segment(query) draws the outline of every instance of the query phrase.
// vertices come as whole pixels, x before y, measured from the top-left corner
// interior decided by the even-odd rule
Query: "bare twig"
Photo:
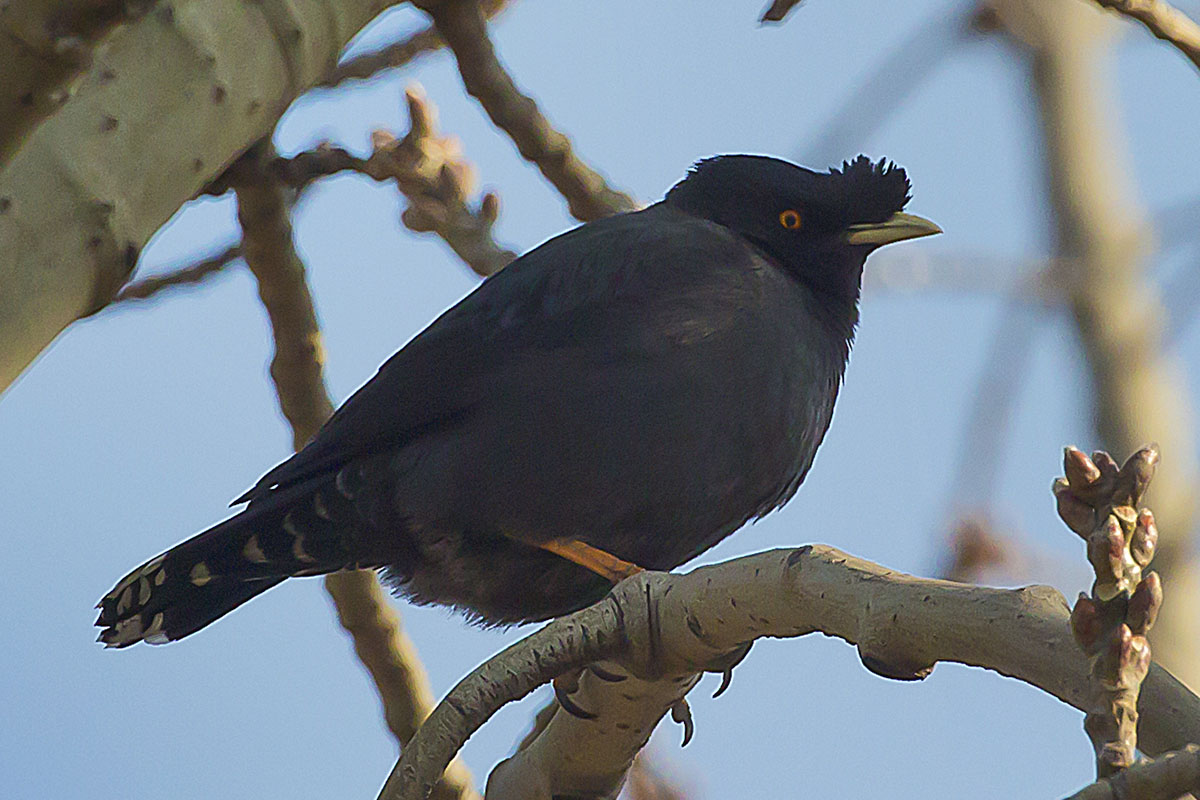
[[[499,213],[499,197],[493,192],[486,193],[476,208],[467,202],[474,189],[474,168],[462,157],[459,142],[454,138],[440,136],[436,129],[436,109],[425,97],[419,86],[412,86],[405,92],[410,119],[410,130],[401,140],[382,130],[372,135],[374,150],[368,165],[373,177],[379,180],[392,180],[410,203],[400,218],[412,231],[437,233],[472,270],[485,277],[496,272],[515,258],[516,254],[498,245],[493,238],[492,230]]]
[[[1190,744],[1180,750],[1166,754],[1156,760],[1144,760],[1111,777],[1106,777],[1070,796],[1065,800],[1176,800],[1189,792],[1200,793],[1200,745]]]
[[[1075,448],[1067,448],[1064,457],[1065,478],[1056,479],[1053,489],[1061,519],[1087,542],[1087,555],[1096,575],[1091,594],[1081,594],[1071,614],[1071,628],[1077,643],[1088,656],[1091,693],[1084,726],[1096,750],[1097,777],[1106,778],[1135,763],[1137,744],[1137,697],[1150,665],[1150,649],[1146,637],[1162,606],[1162,589],[1157,574],[1143,572],[1153,558],[1158,536],[1151,512],[1138,506],[1151,480],[1160,454],[1153,445],[1132,455],[1120,469],[1110,455],[1101,451],[1089,457]]]
[[[1172,45],[1200,69],[1200,25],[1177,9],[1162,0],[1094,0],[1102,7],[1113,10],[1141,23],[1156,37]]]
[[[779,23],[783,22],[793,9],[801,4],[804,0],[774,0],[771,4],[763,13],[760,17],[760,23]]]
[[[493,191],[484,194],[477,206],[469,201],[475,189],[475,169],[462,157],[460,144],[456,138],[440,135],[436,129],[436,109],[417,84],[406,89],[406,101],[410,119],[410,129],[401,140],[386,131],[377,131],[372,136],[374,151],[365,159],[327,144],[291,157],[274,157],[263,166],[272,178],[298,195],[318,179],[345,171],[357,172],[378,181],[392,181],[409,202],[400,220],[412,231],[437,233],[474,272],[486,278],[514,260],[516,253],[497,244],[492,233],[499,211],[499,198]],[[226,192],[230,184],[230,175],[223,175],[207,189],[213,195]]]
[[[1066,603],[1058,592],[1045,586],[1003,591],[912,577],[886,569],[822,545],[796,549],[771,551],[701,568],[685,575],[645,572],[616,586],[602,602],[551,623],[477,668],[450,692],[414,737],[380,795],[387,800],[422,798],[437,775],[468,736],[502,706],[565,672],[602,659],[614,659],[636,677],[617,684],[592,680],[589,691],[625,694],[634,679],[653,686],[638,688],[643,707],[652,703],[664,714],[685,681],[758,637],[792,637],[819,631],[855,643],[865,667],[888,678],[920,679],[941,660],[986,667],[1034,685],[1077,707],[1084,708],[1088,697],[1085,656],[1072,643]],[[1200,739],[1200,700],[1162,669],[1152,665],[1140,698],[1140,745],[1147,753],[1161,753]],[[580,767],[560,764],[546,779],[551,790],[569,794]],[[646,729],[605,729],[605,738],[640,743],[650,734]],[[618,759],[609,765],[617,784],[625,766]],[[590,698],[589,708],[606,708],[598,693]],[[585,765],[593,781],[598,766],[593,759]],[[606,740],[605,751],[617,753],[617,744]]]
[[[578,219],[585,221],[637,208],[637,203],[628,195],[610,187],[602,176],[578,158],[567,136],[555,129],[542,113],[534,100],[520,91],[499,60],[488,36],[486,20],[478,2],[474,0],[420,0],[416,4],[430,15],[436,28],[453,51],[466,89],[482,106],[494,123],[510,137],[523,157],[536,165],[567,201],[570,212]]]
[[[294,447],[300,450],[334,411],[321,375],[324,358],[320,332],[302,261],[294,248],[286,192],[264,166],[271,154],[264,148],[251,151],[231,170],[230,181],[237,195],[245,260],[259,283],[259,294],[271,322],[276,351],[270,369],[282,411],[292,428]],[[374,679],[384,707],[385,718],[402,746],[428,712],[432,694],[411,642],[407,639],[374,574],[368,571],[347,571],[326,576],[325,583],[344,627],[353,637],[357,654]],[[438,790],[441,800],[475,797],[466,766],[450,764]]]
[[[209,256],[189,265],[173,270],[165,274],[151,277],[129,283],[120,290],[107,308],[119,303],[131,301],[148,299],[167,289],[198,284],[208,278],[218,274],[241,257],[241,244],[235,244],[227,247],[219,253]]]
[[[423,55],[437,51],[445,46],[445,42],[435,29],[431,27],[420,31],[371,53],[367,53],[347,60],[335,67],[320,87],[333,88],[347,81],[370,79],[387,70],[406,66]],[[507,6],[510,0],[481,0],[481,6],[486,17],[490,19],[494,17]]]

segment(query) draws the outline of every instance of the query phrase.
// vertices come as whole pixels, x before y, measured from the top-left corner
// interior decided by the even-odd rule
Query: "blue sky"
[[[318,581],[290,581],[194,637],[171,646],[107,652],[94,643],[92,604],[128,568],[223,517],[227,503],[288,453],[290,439],[267,377],[269,332],[249,275],[237,268],[193,290],[109,312],[71,328],[0,401],[0,514],[5,530],[0,586],[6,647],[0,652],[0,771],[10,798],[154,798],[373,797],[396,756],[371,687],[335,622]],[[757,3],[611,2],[601,6],[521,0],[495,24],[497,46],[511,70],[591,163],[644,202],[653,202],[698,158],[720,152],[768,152],[809,162],[823,129],[881,60],[922,26],[946,25],[962,8],[944,0],[889,4],[860,0],[806,3],[781,27],[759,27]],[[978,670],[943,664],[922,684],[888,682],[863,670],[852,647],[812,635],[800,640],[759,642],[722,698],[710,700],[714,677],[692,695],[697,734],[685,750],[677,727],[665,723],[651,744],[663,763],[701,798],[753,796],[1048,797],[1065,795],[1091,778],[1091,756],[1080,714],[1028,686]],[[906,572],[932,574],[942,557],[966,421],[1005,302],[998,296],[924,287],[866,292],[858,338],[832,427],[808,480],[790,505],[705,554],[700,564],[772,547],[820,541]],[[1049,247],[1036,126],[1022,61],[995,41],[967,36],[871,134],[839,143],[838,160],[861,152],[892,158],[910,171],[914,211],[938,221],[946,235],[901,246],[906,254],[940,254],[1021,267]],[[372,375],[378,364],[476,283],[437,239],[403,231],[394,189],[342,176],[310,190],[297,212],[296,230],[326,334],[329,389],[339,401]],[[325,139],[364,153],[372,128],[405,129],[401,89],[418,79],[503,207],[497,236],[520,252],[573,225],[558,197],[462,92],[451,58],[443,53],[369,83],[313,93],[297,103],[278,130],[279,150],[293,153]],[[1052,583],[1072,597],[1088,580],[1079,544],[1055,519],[1049,489],[1064,443],[1093,446],[1080,355],[1065,320],[1052,312],[1033,311],[1033,352],[1018,376],[1017,404],[999,461],[995,519],[1036,556],[1029,580]],[[1188,63],[1137,28],[1127,28],[1106,63],[1141,202],[1153,212],[1200,197],[1195,131],[1200,127],[1200,78]],[[523,631],[480,631],[444,610],[403,607],[402,612],[439,693]],[[191,203],[146,248],[141,267],[147,275],[220,247],[237,236],[232,202],[224,199]],[[507,754],[544,698],[542,694],[502,712],[468,743],[464,756],[479,778]],[[370,48],[423,23],[406,7],[387,15],[356,45]],[[1200,326],[1191,325],[1174,342],[1194,395],[1200,367]],[[1157,265],[1164,278],[1194,270],[1195,246]],[[859,471],[864,459],[878,460],[867,484]],[[923,48],[956,35],[922,37]]]

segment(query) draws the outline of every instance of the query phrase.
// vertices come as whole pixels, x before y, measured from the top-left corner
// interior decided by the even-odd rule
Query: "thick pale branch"
[[[27,0],[2,4],[0,8],[0,168],[4,165],[29,131],[69,100],[74,83],[91,64],[94,46],[115,27],[148,12],[154,5],[153,0],[130,2],[126,0]]]
[[[129,278],[142,247],[165,221],[251,144],[269,134],[290,102],[334,67],[339,50],[390,0],[316,0],[304,3],[258,4],[232,0],[172,0],[125,24],[119,35],[109,36],[63,105],[28,132],[0,175],[0,392],[70,323],[108,303]]]
[[[681,681],[690,679],[746,643],[762,637],[792,637],[820,631],[856,645],[865,666],[878,674],[899,679],[920,679],[940,660],[982,667],[1025,681],[1080,709],[1087,702],[1087,662],[1072,640],[1066,603],[1058,592],[1047,587],[998,590],[906,576],[822,545],[795,549],[770,551],[699,569],[687,574],[645,573],[622,583],[602,602],[550,624],[479,667],[449,693],[415,737],[380,794],[386,800],[421,798],[465,739],[504,704],[521,697],[557,675],[598,660],[613,659],[631,673],[657,685],[655,700],[662,715]],[[1161,753],[1200,739],[1200,700],[1160,667],[1152,667],[1141,694],[1140,742],[1145,752]],[[568,793],[581,774],[558,774],[550,791]],[[610,734],[629,743],[643,741],[648,731],[631,729]],[[590,681],[590,691],[623,692],[625,684]],[[608,776],[616,786],[627,764],[615,757]],[[602,765],[588,764],[590,781]],[[603,708],[603,700],[592,698],[593,708]],[[603,752],[621,753],[610,744]]]
[[[1094,0],[1101,6],[1115,11],[1141,23],[1156,37],[1171,44],[1193,63],[1196,67],[1200,69],[1200,26],[1189,17],[1163,0]]]
[[[287,193],[264,166],[269,154],[252,152],[231,169],[229,179],[238,197],[238,215],[243,231],[242,249],[245,260],[258,281],[260,297],[270,319],[275,345],[271,370],[282,412],[292,427],[294,447],[300,450],[334,411],[324,384],[322,370],[324,357],[320,331],[303,264],[293,244]],[[371,571],[349,571],[328,575],[325,581],[343,627],[351,634],[357,654],[372,677],[382,700],[387,723],[402,746],[407,742],[432,705],[432,693],[412,643],[400,628],[399,618]],[[469,774],[461,763],[450,766],[437,791],[440,800],[475,797]]]
[[[466,89],[482,106],[494,123],[510,137],[523,157],[536,165],[567,201],[570,212],[578,219],[585,221],[637,208],[637,203],[628,195],[610,187],[602,176],[579,158],[567,136],[555,129],[530,97],[522,93],[499,60],[488,36],[486,21],[479,3],[474,0],[422,0],[416,4],[430,15],[436,28],[454,53]]]

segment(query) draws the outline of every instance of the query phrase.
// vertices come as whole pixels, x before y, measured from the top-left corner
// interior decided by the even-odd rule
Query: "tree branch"
[[[296,96],[326,74],[347,41],[392,0],[316,0],[311,3],[277,5],[268,15],[258,5],[232,2],[189,2],[176,13],[174,2],[131,20],[96,53],[95,63],[61,107],[30,130],[0,174],[0,347],[0,391],[4,390],[50,341],[72,322],[108,304],[130,276],[142,247],[162,224],[247,147],[270,133],[283,111]]]
[[[183,267],[171,271],[163,275],[150,277],[127,284],[119,292],[107,308],[111,308],[120,303],[148,299],[167,289],[197,284],[222,271],[242,256],[242,248],[239,243],[229,246],[220,252]]]
[[[302,260],[294,247],[286,192],[263,165],[272,154],[264,147],[250,152],[231,169],[228,177],[237,195],[239,221],[243,229],[243,256],[259,283],[259,294],[271,322],[275,350],[270,370],[282,411],[292,428],[294,448],[300,450],[334,411],[321,374],[324,358],[321,335]],[[376,683],[389,726],[402,746],[407,742],[432,705],[432,694],[411,642],[400,629],[399,620],[371,571],[346,571],[328,575],[324,580],[343,626],[353,638],[356,652]],[[469,774],[460,762],[449,767],[437,793],[440,800],[475,797]]]
[[[903,575],[822,545],[759,553],[679,575],[647,571],[618,585],[607,598],[593,606],[554,621],[480,666],[450,691],[410,743],[379,796],[385,800],[420,799],[464,740],[499,708],[565,672],[606,658],[618,661],[634,677],[620,683],[584,679],[580,690],[591,692],[588,708],[605,710],[638,679],[653,685],[636,687],[642,715],[663,714],[694,676],[758,637],[797,637],[818,631],[854,643],[866,668],[895,679],[921,679],[941,660],[988,668],[1031,684],[1076,707],[1085,707],[1089,691],[1086,659],[1072,642],[1065,599],[1049,586],[1001,591]],[[1161,753],[1200,739],[1200,700],[1160,667],[1152,666],[1141,695],[1140,744],[1145,752]],[[595,787],[596,771],[607,768],[614,787],[627,765],[616,756],[607,765],[590,758],[585,776],[577,763],[558,763],[540,785],[554,793],[571,794],[582,777]],[[604,752],[619,756],[649,735],[648,729],[603,726]],[[576,724],[592,726],[588,746],[595,746],[599,722]],[[561,714],[541,733],[546,736]]]
[[[1095,0],[1100,6],[1117,12],[1141,23],[1156,37],[1171,44],[1200,69],[1200,26],[1186,15],[1163,0]]]
[[[324,88],[334,88],[347,81],[371,79],[384,71],[405,66],[422,56],[445,47],[445,42],[432,26],[373,52],[354,57],[338,65],[320,85]],[[481,0],[481,7],[486,18],[493,18],[508,5],[509,0]]]
[[[1200,793],[1200,745],[1190,744],[1178,751],[1169,753],[1156,760],[1144,760],[1129,767],[1116,775],[1098,781],[1070,796],[1067,800],[1175,800],[1188,793]]]
[[[1106,99],[1114,94],[1103,86],[1097,65],[1111,21],[1095,7],[1072,0],[993,0],[991,6],[1000,25],[1027,49],[1045,142],[1046,172],[1056,228],[1058,268],[1052,278],[1067,298],[1091,378],[1096,430],[1105,450],[1132,453],[1145,442],[1158,441],[1171,456],[1172,467],[1157,479],[1152,497],[1161,536],[1155,562],[1166,584],[1181,597],[1200,596],[1200,566],[1193,553],[1196,507],[1193,490],[1200,478],[1194,447],[1194,428],[1179,365],[1163,352],[1161,302],[1145,273],[1149,224],[1136,201],[1126,162],[1111,133],[1114,114]],[[1200,686],[1200,603],[1171,603],[1164,610],[1150,638],[1157,658],[1178,672],[1189,685]]]
[[[568,137],[555,129],[542,113],[534,100],[520,91],[499,60],[488,36],[486,20],[478,2],[474,0],[418,0],[416,4],[430,15],[435,27],[454,53],[467,92],[479,102],[495,125],[508,134],[524,158],[535,164],[567,201],[570,213],[582,222],[637,208],[637,203],[628,195],[610,187],[602,176],[583,162],[575,152]]]
[[[91,65],[94,46],[116,27],[148,12],[155,4],[152,0],[133,2],[126,0],[28,0],[24,2],[4,4],[0,19],[0,62],[3,66],[3,79],[0,83],[0,168],[6,163],[30,131],[65,104],[70,97],[74,84]]]

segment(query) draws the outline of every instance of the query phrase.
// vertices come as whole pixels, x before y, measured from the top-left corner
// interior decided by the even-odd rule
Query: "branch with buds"
[[[1145,571],[1154,556],[1158,535],[1151,510],[1138,507],[1160,458],[1156,445],[1151,445],[1132,455],[1121,468],[1107,452],[1094,452],[1090,458],[1074,447],[1066,449],[1064,459],[1065,478],[1056,479],[1053,489],[1061,519],[1087,542],[1088,559],[1097,575],[1090,594],[1081,594],[1071,614],[1071,628],[1076,641],[1088,657],[1091,693],[1084,726],[1095,747],[1098,777],[1106,778],[1134,764],[1136,756],[1139,689],[1150,667],[1150,648],[1146,637],[1163,603],[1162,587],[1157,573]]]

